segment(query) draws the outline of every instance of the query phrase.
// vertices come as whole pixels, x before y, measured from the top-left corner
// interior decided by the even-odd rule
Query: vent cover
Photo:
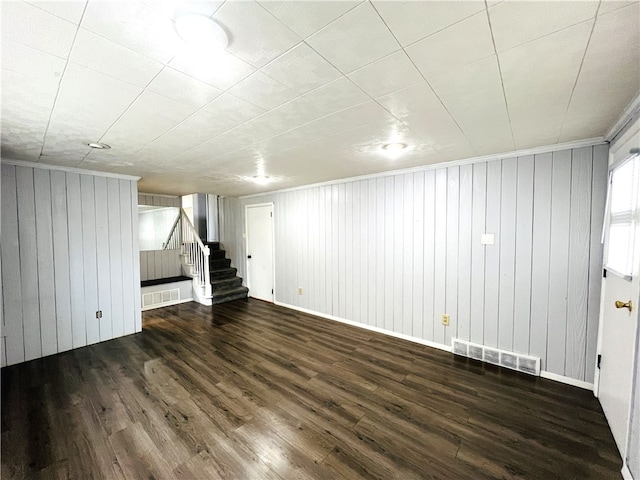
[[[142,295],[142,309],[148,309],[160,307],[174,302],[180,300],[180,289],[170,289],[172,290],[158,291],[160,292],[147,293]]]
[[[481,345],[454,338],[452,340],[452,350],[454,354],[463,356],[482,361],[503,367],[538,376],[540,375],[540,359]]]

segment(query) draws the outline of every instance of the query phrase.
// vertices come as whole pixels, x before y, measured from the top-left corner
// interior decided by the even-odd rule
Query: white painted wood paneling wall
[[[180,254],[180,250],[176,249],[172,250],[158,250],[140,251],[140,275],[141,281],[168,278],[182,275],[182,270]]]
[[[11,365],[98,342],[141,331],[141,318],[137,215],[137,181],[7,164],[2,163],[2,253],[3,333],[6,337],[3,364]],[[102,310],[102,319],[96,319],[96,310]]]
[[[140,251],[140,275],[141,281],[173,277],[182,275],[181,261],[179,254],[179,250],[152,250],[150,251]],[[148,205],[174,207],[181,208],[181,198],[177,196],[162,195],[143,193],[138,193],[138,205]]]
[[[143,193],[138,193],[138,205],[164,206],[181,208],[181,198],[177,196],[164,195]]]
[[[602,253],[600,243],[607,174],[607,145],[598,146],[419,171],[369,179],[348,181],[241,199],[221,198],[221,240],[243,277],[245,272],[244,205],[274,201],[276,248],[276,301],[448,346],[453,337],[542,358],[542,370],[590,383],[593,379],[599,303]],[[485,246],[480,243],[482,233],[495,233],[495,244]],[[450,327],[440,325],[443,312],[451,315]],[[304,295],[298,295],[298,287],[303,287]]]

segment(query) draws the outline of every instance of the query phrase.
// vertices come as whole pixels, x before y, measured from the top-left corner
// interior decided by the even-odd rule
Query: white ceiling
[[[87,2],[23,1],[2,2],[2,155],[15,159],[142,176],[140,191],[177,194],[197,192],[237,195],[601,136],[605,134],[640,90],[640,14],[638,1],[353,1],[117,1],[91,0]],[[222,56],[189,52],[174,32],[175,11],[192,11],[212,16],[230,34],[229,48]],[[410,146],[400,158],[386,157],[379,146],[390,141],[402,141]],[[247,181],[262,170],[276,181],[266,186]],[[112,150],[96,151],[85,146],[90,140],[111,144]]]

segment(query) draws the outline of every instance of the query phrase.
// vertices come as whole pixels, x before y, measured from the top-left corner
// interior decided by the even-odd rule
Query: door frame
[[[270,206],[272,215],[272,250],[271,254],[272,264],[273,286],[272,303],[276,304],[276,257],[275,250],[276,252],[275,235],[275,202],[265,202],[261,203],[245,205],[244,216],[245,231],[244,235],[245,253],[244,251],[245,270],[247,274],[247,285],[249,288],[249,297],[255,298],[251,295],[250,278],[250,270],[247,256],[249,248],[249,234],[248,211],[249,208],[263,207]]]
[[[616,159],[617,154],[620,150],[612,151],[610,147],[609,156],[607,191],[607,199],[605,207],[602,237],[603,253],[603,275],[601,287],[601,294],[596,351],[596,357],[593,391],[596,398],[600,398],[600,385],[601,371],[598,365],[598,359],[602,353],[604,332],[605,298],[608,280],[609,276],[615,276],[624,281],[631,283],[640,281],[637,277],[640,276],[640,258],[635,257],[640,253],[640,225],[636,226],[634,249],[633,272],[631,276],[622,275],[610,270],[608,272],[604,264],[608,239],[611,177],[613,170],[634,155],[623,153]],[[632,340],[630,383],[630,387],[627,417],[626,422],[627,429],[624,441],[623,451],[620,451],[623,463],[621,472],[624,479],[632,479],[628,468],[627,461],[630,446],[631,424],[634,403],[634,395],[640,385],[634,385],[636,362],[640,349],[640,315],[636,320],[634,336]],[[636,291],[630,300],[640,307],[640,295],[636,295]],[[619,148],[625,148],[629,141],[623,137]]]

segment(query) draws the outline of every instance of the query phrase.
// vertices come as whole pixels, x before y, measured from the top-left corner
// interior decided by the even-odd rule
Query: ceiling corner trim
[[[2,164],[49,170],[61,171],[65,172],[96,176],[103,177],[114,178],[133,181],[139,181],[142,177],[119,174],[108,172],[96,171],[78,168],[31,162],[19,160],[8,159],[2,158],[0,162]]]
[[[624,110],[619,118],[608,131],[604,138],[608,141],[611,142],[622,133],[626,126],[630,124],[634,118],[640,116],[640,91]]]
[[[450,167],[460,166],[495,160],[526,156],[600,145],[609,143],[604,137],[595,137],[591,138],[562,143],[494,154],[426,165],[419,166],[364,175],[345,178],[288,188],[240,196],[237,198],[245,199],[324,186],[391,176]]]

